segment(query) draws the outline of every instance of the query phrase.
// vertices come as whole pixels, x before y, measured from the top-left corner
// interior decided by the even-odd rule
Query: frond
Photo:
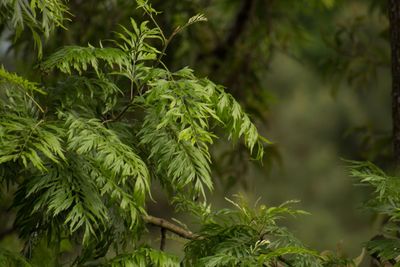
[[[151,5],[148,0],[136,0],[136,2],[138,6],[138,8],[140,8],[144,10],[150,15],[159,13],[161,12],[156,11]]]
[[[256,266],[264,264],[274,264],[284,256],[286,260],[295,266],[321,266],[320,261],[315,251],[307,249],[284,228],[277,225],[277,220],[281,218],[284,214],[288,215],[303,214],[303,212],[290,209],[285,202],[282,206],[267,208],[264,204],[258,207],[250,208],[243,198],[239,198],[239,202],[235,202],[228,200],[238,209],[234,210],[223,209],[213,213],[212,218],[205,222],[198,234],[203,238],[190,241],[185,247],[185,255],[188,264],[203,266],[233,266]]]
[[[44,110],[39,104],[34,97],[34,93],[45,94],[45,92],[39,87],[37,83],[29,81],[14,73],[7,72],[1,65],[0,67],[0,111],[5,111],[19,114],[23,113],[31,115],[39,111],[43,113]]]
[[[210,157],[208,145],[212,143],[215,136],[209,129],[209,119],[216,116],[210,105],[209,96],[207,92],[193,80],[183,79],[167,81],[169,80],[158,79],[150,84],[151,88],[144,96],[144,104],[147,109],[147,113],[142,128],[139,133],[142,145],[149,148],[150,156],[156,163],[158,173],[166,173],[170,179],[164,180],[164,184],[168,184],[168,180],[172,182],[172,186],[179,190],[190,184],[192,188],[192,194],[201,194],[204,196],[204,186],[209,189],[213,188],[210,172]]]
[[[129,214],[131,218],[131,227],[138,222],[140,213],[142,213],[146,196],[149,194],[150,180],[149,172],[146,165],[130,146],[123,143],[115,132],[105,127],[100,121],[93,119],[83,119],[71,114],[66,114],[67,140],[67,146],[68,150],[89,158],[102,174],[98,181],[102,194],[108,194],[113,199],[120,201],[120,208]],[[127,191],[120,189],[124,187]]]
[[[205,22],[207,21],[207,17],[203,14],[199,13],[189,18],[187,22],[182,26],[179,26],[176,31],[180,32],[182,30],[187,27],[188,27],[193,24],[201,22]]]
[[[116,84],[108,78],[103,75],[100,75],[95,78],[91,78],[79,76],[69,76],[66,80],[59,83],[53,88],[51,88],[52,95],[55,99],[54,100],[57,104],[57,108],[61,105],[62,110],[85,110],[88,115],[95,110],[100,110],[102,115],[108,113],[117,105],[118,99],[122,94],[122,92]]]
[[[125,52],[117,48],[105,48],[103,47],[97,48],[90,45],[88,47],[74,46],[67,46],[57,51],[48,58],[40,65],[43,70],[46,71],[57,69],[64,73],[69,74],[74,70],[81,74],[90,67],[96,72],[98,72],[101,62],[112,69],[116,67],[122,68],[122,65],[127,65],[127,56]]]
[[[126,267],[130,266],[145,267],[151,266],[156,267],[179,267],[180,265],[178,258],[174,256],[161,251],[146,247],[141,247],[128,254],[119,255],[113,259],[107,264],[104,266],[111,267]]]
[[[211,131],[211,124],[221,124],[226,128],[231,137],[236,138],[243,137],[251,152],[256,144],[258,148],[258,157],[262,156],[262,139],[246,114],[243,113],[238,103],[229,95],[212,83],[205,79],[197,79],[193,74],[192,70],[185,68],[174,73],[168,74],[163,78],[157,77],[148,83],[149,89],[140,99],[144,104],[147,114],[139,134],[142,146],[150,147],[149,152],[150,156],[156,163],[158,173],[167,173],[173,186],[180,189],[189,184],[194,185],[194,193],[200,193],[204,195],[204,186],[211,189],[213,185],[210,175],[210,161],[209,146],[216,137]]]
[[[29,93],[36,92],[43,94],[45,93],[38,85],[38,84],[27,80],[18,75],[17,74],[6,71],[2,65],[0,65],[0,87],[6,87],[11,86]]]
[[[63,14],[67,12],[67,8],[61,0],[48,0],[44,1],[32,0],[30,2],[19,0],[15,1],[9,0],[5,0],[0,3],[0,7],[3,14],[8,16],[2,16],[3,22],[7,22],[18,31],[20,31],[26,26],[30,28],[37,28],[44,32],[45,36],[48,37],[51,31],[58,26],[62,26],[65,19]]]
[[[20,116],[9,113],[0,113],[0,147],[2,148],[0,152],[0,164],[11,161],[14,162],[21,162],[25,168],[29,168],[31,165],[39,170],[43,171],[47,170],[44,164],[45,158],[57,163],[65,158],[62,146],[61,136],[63,135],[63,129],[55,124],[29,117]]]
[[[398,224],[400,221],[400,184],[399,177],[394,177],[388,175],[378,167],[370,162],[348,161],[349,165],[350,175],[358,179],[362,183],[368,185],[374,189],[374,194],[370,200],[366,203],[367,207],[371,208],[377,212],[389,216],[390,220],[388,224],[383,229],[385,236],[373,239],[367,242],[365,247],[371,255],[377,255],[382,262],[388,260],[398,260],[400,244],[400,240],[397,235],[398,229]],[[394,223],[394,228],[390,227],[390,223]]]
[[[31,31],[35,45],[38,49],[39,59],[42,54],[42,41],[40,35],[42,32],[45,38],[48,38],[51,32],[57,27],[62,27],[65,20],[65,14],[69,14],[67,7],[62,0],[47,0],[43,1],[35,0],[2,0],[0,3],[0,23],[7,25],[15,31],[17,37],[26,27]]]
[[[263,156],[264,151],[263,144],[266,143],[270,143],[268,140],[260,135],[255,125],[251,121],[249,117],[242,109],[239,103],[229,94],[224,91],[223,87],[214,85],[209,81],[206,80],[206,83],[210,86],[215,88],[215,92],[213,98],[214,103],[216,106],[216,111],[219,118],[223,121],[223,125],[229,134],[229,138],[234,140],[238,140],[239,138],[243,137],[245,144],[252,154],[256,147],[256,158],[260,160]]]
[[[101,196],[96,184],[96,176],[98,176],[93,165],[85,159],[74,154],[69,154],[67,163],[63,165],[50,165],[47,172],[43,174],[35,174],[21,186],[16,195],[15,205],[18,209],[16,224],[19,228],[23,236],[28,236],[32,233],[36,232],[40,234],[45,233],[50,233],[59,229],[64,229],[71,235],[78,231],[83,232],[83,243],[87,244],[90,238],[96,238],[99,229],[105,229],[108,221],[108,211],[102,201]]]
[[[138,25],[135,20],[132,18],[130,19],[132,31],[128,29],[121,25],[122,32],[117,32],[116,35],[120,42],[115,42],[122,50],[130,53],[134,62],[137,62],[145,60],[152,60],[156,59],[158,53],[161,53],[157,49],[145,42],[148,40],[153,39],[163,40],[160,34],[160,30],[157,28],[149,28],[147,25],[149,21],[145,21]]]
[[[190,195],[205,194],[203,185],[211,189],[213,185],[210,174],[210,156],[207,147],[203,144],[196,146],[189,141],[179,140],[179,131],[171,125],[170,127],[166,126],[158,128],[161,122],[160,115],[155,112],[151,112],[145,118],[145,122],[139,133],[140,140],[141,145],[149,150],[150,159],[154,160],[157,176],[165,187],[173,192],[177,191],[181,192],[186,186]]]
[[[203,22],[208,20],[207,19],[204,14],[196,14],[196,15],[191,17],[188,21],[186,25],[188,26],[195,23],[199,22]]]
[[[388,214],[391,218],[396,220],[400,220],[400,214],[399,210],[400,204],[400,182],[398,177],[393,177],[388,175],[375,165],[370,162],[366,162],[348,161],[349,165],[350,175],[360,180],[361,183],[366,184],[374,188],[375,197],[366,204],[382,213]]]

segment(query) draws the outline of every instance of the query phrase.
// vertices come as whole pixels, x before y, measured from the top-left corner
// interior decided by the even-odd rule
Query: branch
[[[191,240],[200,239],[200,240],[205,238],[201,236],[174,224],[162,218],[155,217],[150,215],[146,215],[148,216],[143,216],[143,220],[148,224],[162,228],[161,229],[161,233],[160,250],[164,251],[165,247],[166,231],[169,231],[183,238]],[[286,266],[293,266],[286,260],[282,257],[278,257],[277,267],[283,267],[282,262]]]
[[[190,231],[183,228],[172,223],[167,221],[167,220],[149,215],[145,216],[143,216],[143,220],[148,224],[150,224],[161,228],[169,231],[183,238],[192,240],[197,239],[203,238],[199,235],[195,234]]]
[[[101,123],[105,124],[113,122],[115,122],[121,119],[125,113],[129,110],[129,108],[133,106],[134,104],[133,98],[134,96],[135,95],[131,94],[130,100],[119,114],[113,118],[105,120]],[[147,88],[145,83],[138,89],[138,93],[140,94]],[[132,93],[132,89],[131,87],[131,91]],[[131,84],[133,84],[132,82]]]
[[[163,251],[164,251],[165,247],[166,239],[166,232],[167,230],[165,228],[161,228],[161,233],[160,246],[160,250]]]
[[[158,66],[161,62],[161,60],[165,54],[166,50],[168,47],[173,38],[179,33],[182,28],[181,27],[177,27],[172,33],[167,40],[166,38],[165,41],[165,42],[159,57],[158,57],[156,62],[154,66],[154,68],[158,67]]]
[[[125,114],[132,105],[132,103],[128,103],[130,104],[127,104],[121,112],[114,118],[109,119],[102,122],[104,124],[117,121]]]

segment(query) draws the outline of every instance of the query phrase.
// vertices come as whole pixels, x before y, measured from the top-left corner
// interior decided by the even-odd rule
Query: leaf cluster
[[[217,135],[212,132],[215,127],[223,128],[227,136],[235,141],[241,138],[258,159],[262,159],[264,139],[233,97],[225,92],[224,88],[204,78],[198,78],[189,67],[171,73],[161,60],[167,46],[174,35],[191,24],[205,20],[204,15],[196,15],[167,39],[152,16],[157,13],[145,1],[139,5],[151,19],[139,24],[132,18],[129,28],[121,26],[121,30],[115,34],[115,39],[105,45],[100,42],[98,46],[68,46],[60,49],[39,64],[41,73],[50,76],[46,85],[34,83],[4,69],[0,68],[0,162],[1,178],[17,188],[12,207],[17,213],[15,225],[22,239],[26,241],[26,250],[36,250],[44,238],[51,244],[60,244],[61,240],[68,239],[76,251],[74,265],[94,262],[117,266],[174,266],[178,260],[158,250],[139,246],[140,237],[145,233],[143,218],[146,213],[146,200],[150,195],[152,179],[158,179],[171,196],[178,195],[187,197],[192,205],[198,206],[194,200],[200,197],[205,200],[207,190],[214,190],[210,169],[212,162],[209,149]],[[55,26],[62,23],[61,15],[66,9],[60,2],[42,1],[54,9],[51,14],[36,1],[23,11],[28,13],[19,19],[10,9],[10,5],[1,4],[2,12],[11,12],[15,18],[15,27],[35,25],[40,21],[37,13],[46,25],[44,29],[46,36],[53,27],[46,16],[51,15]],[[115,257],[107,256],[111,252]]]
[[[57,27],[63,27],[63,24],[66,19],[64,15],[68,14],[68,9],[63,0],[48,0],[44,1],[40,0],[32,0],[28,1],[24,0],[2,0],[0,3],[0,24],[7,24],[11,29],[15,31],[15,36],[17,39],[24,29],[27,27],[32,35],[40,59],[42,56],[42,39],[41,35],[42,33],[47,40],[52,32]]]
[[[382,235],[379,235],[366,243],[366,247],[370,254],[373,255],[382,262],[387,261],[393,262],[399,264],[400,260],[399,256],[400,240],[398,234],[400,231],[399,222],[400,224],[400,181],[398,176],[389,176],[377,166],[370,162],[362,162],[350,161],[350,175],[358,179],[363,184],[367,185],[373,189],[373,196],[370,200],[366,202],[366,207],[375,211],[388,217],[388,221],[384,226]]]

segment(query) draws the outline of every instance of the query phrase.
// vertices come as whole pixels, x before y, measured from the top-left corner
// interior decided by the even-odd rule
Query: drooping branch
[[[174,224],[164,219],[156,217],[149,215],[143,217],[143,220],[148,224],[156,226],[171,232],[177,235],[186,239],[191,239],[189,240],[197,239],[201,238],[201,236],[193,233],[192,232]]]

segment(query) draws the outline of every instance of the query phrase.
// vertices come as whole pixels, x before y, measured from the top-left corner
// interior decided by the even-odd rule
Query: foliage
[[[156,250],[150,248],[142,247],[135,250],[133,254],[121,255],[115,258],[104,266],[114,267],[137,266],[144,267],[148,266],[161,267],[171,267],[180,266],[177,258],[171,255],[169,255],[161,251]]]
[[[350,162],[350,175],[359,179],[361,183],[372,187],[374,196],[366,203],[367,207],[387,216],[388,217],[388,221],[384,227],[382,235],[379,235],[366,243],[366,247],[371,255],[375,255],[380,261],[389,261],[399,262],[400,258],[399,257],[400,239],[398,235],[400,231],[399,225],[400,221],[400,181],[398,177],[389,176],[375,165],[369,162]]]
[[[304,214],[304,212],[299,210],[293,210],[288,206],[291,202],[285,203],[277,207],[270,207],[268,208],[264,205],[252,208],[240,197],[238,203],[228,199],[226,199],[235,206],[235,210],[227,209],[223,209],[216,212],[203,214],[206,218],[199,233],[201,237],[191,241],[186,245],[185,252],[185,259],[189,266],[255,266],[260,265],[275,266],[280,260],[291,266],[322,266],[318,254],[314,251],[307,249],[283,227],[277,225],[277,221],[287,215],[293,215]],[[292,255],[285,260],[286,255]]]
[[[248,116],[234,98],[220,86],[205,78],[199,78],[188,67],[171,72],[162,61],[166,48],[174,36],[190,25],[207,19],[201,14],[194,16],[167,37],[154,19],[156,12],[146,1],[138,1],[139,6],[151,20],[139,24],[131,18],[129,28],[122,26],[115,39],[98,46],[67,46],[54,53],[39,64],[41,75],[52,75],[46,83],[34,83],[1,67],[0,167],[3,180],[17,188],[14,198],[12,209],[17,211],[15,226],[25,243],[25,251],[36,251],[47,240],[48,246],[55,245],[54,252],[59,261],[63,251],[59,248],[62,240],[68,240],[75,255],[72,265],[139,266],[178,266],[178,258],[139,243],[145,232],[146,199],[151,197],[151,182],[158,180],[171,197],[176,196],[186,202],[175,200],[171,202],[178,208],[184,207],[193,214],[202,215],[198,220],[204,223],[198,234],[201,238],[189,242],[185,248],[187,266],[196,265],[218,266],[237,264],[271,264],[289,253],[293,261],[304,255],[318,258],[316,253],[305,248],[288,233],[274,222],[283,214],[298,214],[284,205],[276,208],[261,207],[253,211],[247,206],[234,203],[240,210],[234,211],[224,210],[205,216],[197,211],[203,206],[196,201],[206,202],[207,191],[214,190],[210,167],[212,160],[209,150],[217,136],[213,129],[223,130],[228,138],[235,142],[241,139],[256,159],[263,159],[263,144],[268,141],[260,135]],[[41,10],[42,26],[45,37],[56,26],[62,23],[62,14],[67,9],[59,2],[41,2],[53,7],[50,12],[33,1],[21,16],[7,4],[2,6],[2,12],[12,15],[17,32],[25,25],[37,34],[37,9]],[[37,262],[30,253],[25,253],[26,260],[4,251],[1,258],[8,261]],[[263,240],[263,235],[270,235],[271,240]],[[239,252],[235,242],[245,250]]]
[[[43,32],[44,38],[49,38],[51,32],[57,27],[62,27],[65,19],[65,15],[67,12],[67,8],[65,5],[63,0],[50,0],[46,1],[34,0],[29,1],[21,0],[2,0],[0,3],[0,24],[7,24],[15,30],[15,36],[17,39],[26,26],[30,31],[36,47],[37,46],[39,58],[42,56],[42,44],[41,35]]]
[[[157,11],[145,0],[136,0],[138,8],[149,20],[140,23],[132,18],[116,32],[112,39],[85,46],[73,45],[64,46],[42,61],[42,38],[51,38],[51,32],[67,23],[68,9],[62,0],[33,1],[0,1],[0,24],[7,24],[17,37],[28,27],[37,48],[39,61],[34,71],[40,78],[40,82],[32,82],[22,74],[11,73],[2,66],[0,72],[0,180],[6,189],[15,190],[11,210],[17,213],[14,226],[24,244],[22,254],[0,249],[0,264],[8,266],[40,266],[39,252],[44,246],[50,259],[54,255],[55,260],[47,265],[91,266],[352,266],[360,262],[332,254],[322,255],[301,243],[289,230],[277,223],[281,219],[306,213],[290,208],[291,201],[276,207],[261,205],[250,206],[241,197],[237,202],[227,199],[235,208],[212,211],[207,198],[214,190],[214,180],[211,170],[214,160],[210,149],[217,139],[225,135],[230,143],[242,143],[252,158],[262,160],[267,139],[262,137],[244,109],[260,114],[257,108],[246,103],[243,107],[223,87],[206,78],[201,78],[188,67],[169,67],[167,50],[174,38],[192,24],[208,21],[203,14],[198,14],[177,25],[168,36],[156,21]],[[399,190],[400,186],[397,178],[388,176],[370,163],[353,163],[351,174],[376,189],[376,196],[367,204],[371,208],[390,217],[391,224],[386,229],[384,238],[370,241],[365,245],[369,252],[383,261],[398,261]],[[146,238],[149,224],[146,217],[150,211],[147,204],[158,191],[153,189],[159,183],[166,194],[170,205],[193,216],[199,230],[188,235],[190,240],[184,244],[183,259],[165,252],[163,231],[170,230],[162,222],[158,225],[162,230],[160,249],[153,248]],[[285,49],[290,39],[285,32],[286,27],[277,27],[274,31],[266,30],[262,32],[264,42],[229,68],[230,45],[250,48],[259,42],[242,35],[238,40],[225,39],[225,48],[218,42],[210,53],[219,61],[214,76],[228,71],[230,77],[237,75],[254,75],[252,85],[259,85],[262,80],[256,71],[258,65],[248,67],[247,62],[265,52],[269,55],[273,49]],[[335,8],[336,0],[310,1],[312,6],[326,10]],[[300,39],[308,35],[306,30],[295,27],[293,34]],[[250,102],[264,100],[266,96],[257,91]],[[279,9],[286,7],[284,1],[277,1],[271,6]],[[294,26],[291,16],[281,22],[287,26]],[[265,9],[252,7],[253,17],[260,18],[258,11]],[[233,95],[240,95],[239,84],[231,83],[235,88]],[[352,34],[343,29],[345,38]],[[256,7],[271,7],[258,3]],[[185,225],[179,231],[188,231]],[[342,45],[341,39],[334,45]]]

